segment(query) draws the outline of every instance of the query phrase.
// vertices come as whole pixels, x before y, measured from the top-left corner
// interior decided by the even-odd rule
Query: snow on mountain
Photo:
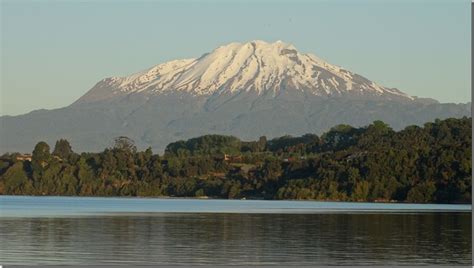
[[[157,65],[147,70],[125,77],[113,77],[102,80],[82,98],[78,102],[88,102],[102,99],[119,94],[139,93],[160,94],[171,92],[185,92],[199,96],[206,96],[223,93],[234,93],[242,91],[254,91],[258,94],[270,91],[277,92],[284,89],[301,91],[319,96],[325,96],[349,94],[356,95],[368,95],[400,98],[412,101],[414,98],[396,89],[392,89],[381,86],[361,76],[337,66],[330,64],[314,55],[301,53],[292,45],[279,41],[271,43],[258,40],[245,43],[232,43],[217,48],[211,52],[203,55],[199,58],[176,60]]]

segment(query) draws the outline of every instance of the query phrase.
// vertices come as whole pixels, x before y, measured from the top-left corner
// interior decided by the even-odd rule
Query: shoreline
[[[286,202],[290,201],[295,202],[303,202],[326,203],[330,203],[363,204],[379,204],[418,205],[468,205],[472,207],[472,203],[415,203],[395,201],[351,201],[329,200],[301,199],[274,199],[252,198],[232,199],[209,197],[184,197],[162,196],[97,196],[57,195],[0,195],[0,199],[3,197],[16,197],[45,198],[89,198],[112,199],[124,199],[122,200],[133,199],[166,200],[188,200],[203,201],[207,200],[212,201],[257,201],[280,202]]]

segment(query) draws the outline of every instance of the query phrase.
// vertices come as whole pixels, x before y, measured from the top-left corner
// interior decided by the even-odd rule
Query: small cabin
[[[54,155],[53,154],[53,158],[61,162],[64,160],[58,156]]]
[[[16,156],[16,160],[19,161],[30,161],[30,163],[32,159],[32,155],[30,154],[20,154]]]
[[[214,159],[219,161],[232,162],[230,163],[241,162],[242,160],[242,156],[240,155],[235,155],[235,156],[227,154],[221,154],[223,155],[218,155],[214,156]]]

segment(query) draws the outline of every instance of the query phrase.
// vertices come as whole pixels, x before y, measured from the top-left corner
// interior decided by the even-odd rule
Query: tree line
[[[470,203],[472,178],[471,131],[471,118],[438,120],[419,126],[410,126],[396,132],[383,122],[377,120],[368,126],[357,128],[347,125],[337,125],[322,135],[307,134],[299,137],[285,136],[268,140],[264,136],[255,141],[243,141],[236,137],[220,135],[207,135],[169,144],[162,155],[154,154],[150,148],[138,152],[132,140],[125,137],[116,137],[114,145],[99,153],[75,153],[66,139],[57,141],[52,151],[47,143],[41,141],[35,146],[30,159],[18,153],[8,153],[0,156],[0,194],[17,195],[117,196],[156,196],[267,199],[329,200],[334,201],[387,201],[430,203]]]

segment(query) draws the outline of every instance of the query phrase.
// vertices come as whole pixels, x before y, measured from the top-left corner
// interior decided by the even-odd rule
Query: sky
[[[279,40],[292,44],[302,53],[312,53],[329,62],[364,76],[384,86],[397,88],[413,96],[428,97],[444,102],[467,102],[471,100],[470,78],[471,70],[470,0],[382,0],[258,1],[243,0],[237,1],[119,1],[104,0],[92,1],[21,1],[0,0],[1,18],[0,53],[0,115],[19,115],[38,109],[51,109],[67,106],[84,94],[100,80],[107,77],[129,75],[169,60],[184,58],[194,58],[230,42],[245,42],[253,40],[272,42]]]

